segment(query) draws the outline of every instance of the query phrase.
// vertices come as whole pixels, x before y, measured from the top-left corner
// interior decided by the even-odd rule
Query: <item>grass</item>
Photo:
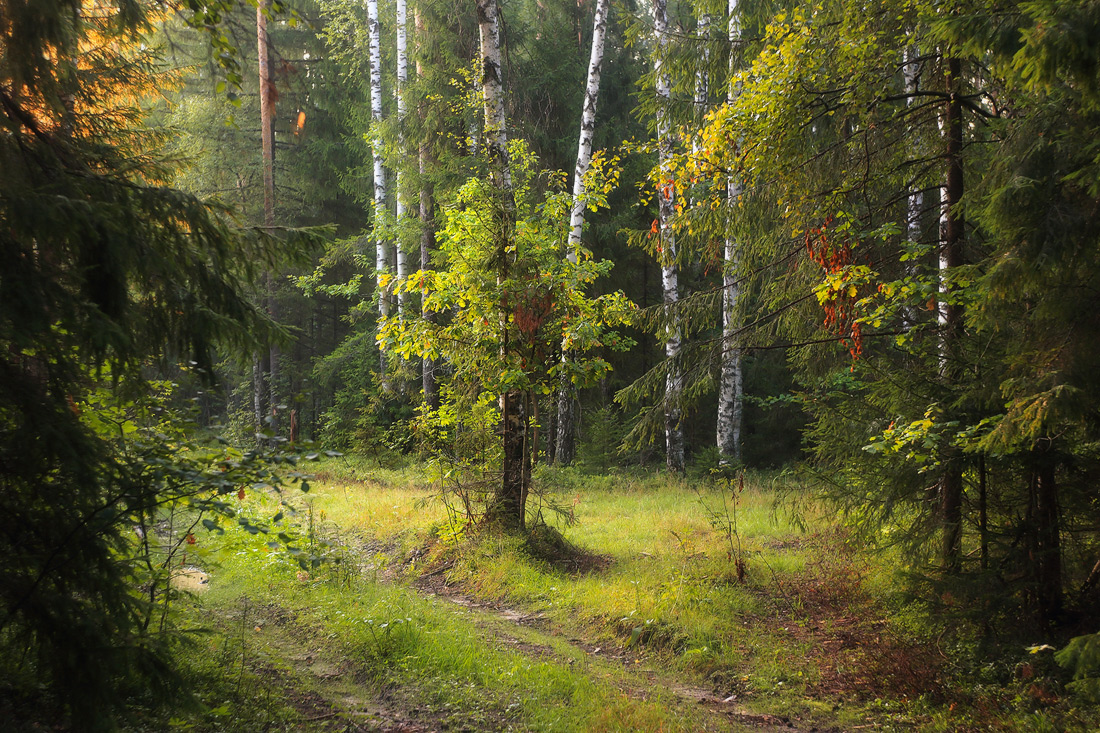
[[[233,533],[201,535],[193,560],[211,572],[210,589],[178,607],[194,625],[212,624],[216,633],[201,637],[193,665],[195,684],[206,707],[167,726],[200,730],[329,730],[336,720],[394,728],[412,721],[422,726],[458,730],[612,731],[703,730],[767,724],[780,714],[797,728],[871,726],[883,730],[1087,730],[1095,713],[1031,693],[1024,682],[973,683],[959,677],[958,653],[943,654],[943,625],[897,597],[898,581],[889,567],[862,557],[812,501],[798,516],[783,510],[773,484],[758,476],[740,486],[678,481],[651,474],[623,472],[590,478],[569,469],[539,476],[575,521],[539,531],[539,541],[457,532],[440,502],[424,501],[434,493],[422,469],[385,467],[362,459],[340,458],[320,463],[311,492],[283,499],[297,510],[282,521],[299,534],[300,556],[267,547],[266,538]],[[271,495],[251,491],[240,511],[270,517],[280,506]],[[326,558],[315,568],[310,555]]]

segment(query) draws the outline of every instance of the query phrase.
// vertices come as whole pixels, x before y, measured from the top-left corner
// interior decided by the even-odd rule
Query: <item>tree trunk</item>
[[[403,162],[396,167],[395,176],[395,193],[396,202],[395,219],[397,223],[396,252],[396,275],[400,282],[408,273],[407,258],[400,233],[402,229],[401,225],[406,214],[403,168],[403,163],[405,156],[404,125],[407,108],[405,96],[408,78],[407,25],[407,0],[396,0],[397,84],[397,116],[399,159]],[[404,314],[408,295],[402,288],[398,293],[398,314]]]
[[[271,227],[274,223],[274,104],[273,98],[274,86],[270,73],[270,47],[267,30],[267,25],[270,0],[260,0],[257,5],[256,15],[259,83],[260,121],[261,130],[264,227]]]
[[[921,217],[924,204],[923,193],[918,187],[910,191],[907,200],[906,233],[908,241],[915,243],[921,241]],[[916,98],[915,94],[919,91],[919,64],[916,60],[917,50],[914,46],[907,46],[904,52],[904,61],[903,72],[905,91],[908,96],[907,106],[912,107]]]
[[[418,147],[419,184],[420,256],[420,269],[425,270],[431,269],[430,254],[435,247],[435,230],[433,188],[429,173],[431,162],[428,138],[422,134]],[[424,357],[421,363],[423,400],[428,409],[434,411],[439,409],[440,404],[435,361],[429,357]],[[419,6],[414,9],[414,22],[419,50],[416,60],[416,73],[419,78],[424,78],[423,43],[426,31]],[[422,303],[422,318],[429,323],[435,323],[435,313]],[[418,109],[418,114],[422,122],[427,114],[421,104]]]
[[[965,223],[959,206],[964,189],[962,153],[963,143],[962,101],[960,91],[960,60],[947,58],[947,89],[950,96],[943,119],[947,169],[942,202],[942,243],[940,256],[941,290],[948,297],[953,289],[950,279],[951,271],[963,264],[962,251]],[[942,564],[945,572],[954,573],[961,569],[963,469],[962,460],[956,449],[949,447],[945,449],[944,471],[940,482],[941,516],[943,529]],[[945,298],[940,308],[943,376],[947,388],[951,389],[961,377],[961,356],[959,352],[962,334],[963,307],[951,303],[949,298]]]
[[[275,197],[274,174],[274,85],[270,71],[270,45],[267,28],[270,0],[260,0],[257,5],[256,17],[262,162],[263,196],[263,226],[269,230],[274,226],[274,203]],[[262,397],[257,395],[254,400],[260,430],[269,429],[275,435],[278,430],[277,416],[278,396],[277,377],[280,351],[276,344],[269,347],[266,360],[258,360],[262,372],[254,378],[254,389],[268,393]],[[264,277],[266,309],[272,320],[277,319],[273,275],[269,271]]]
[[[727,205],[731,221],[728,223],[723,252],[722,335],[720,362],[719,391],[716,437],[720,466],[727,466],[741,462],[741,437],[743,417],[743,382],[741,350],[738,338],[738,323],[736,312],[740,291],[737,273],[738,249],[736,239],[732,233],[732,219],[738,207],[742,192],[739,179],[731,172],[727,178]],[[735,49],[740,36],[737,0],[728,0],[728,36],[731,47],[729,67],[730,79],[726,102],[732,105],[738,93],[732,82],[736,61]]]
[[[497,240],[498,282],[504,282],[509,276],[514,253],[511,246],[514,233],[515,210],[507,145],[506,119],[504,110],[498,8],[495,0],[477,0],[477,5],[482,63],[482,94],[484,106],[484,147],[489,160],[492,182],[498,193],[497,211],[492,213],[498,217]],[[501,434],[503,452],[502,479],[487,511],[487,518],[490,523],[509,531],[523,531],[525,522],[527,426],[526,393],[519,390],[510,390],[500,396]],[[506,360],[512,349],[507,322],[507,304],[500,303],[501,357]]]
[[[1034,531],[1036,594],[1040,619],[1048,623],[1057,620],[1062,611],[1062,570],[1060,540],[1060,515],[1056,477],[1056,460],[1048,451],[1040,453],[1034,479],[1035,485],[1035,496]]]
[[[915,244],[923,240],[921,219],[923,215],[924,201],[923,192],[918,181],[916,187],[912,188],[907,196],[906,215],[904,226],[907,241]],[[903,71],[904,87],[907,98],[906,105],[911,110],[918,101],[917,95],[920,84],[920,65],[917,59],[917,47],[908,45],[903,52]],[[902,310],[903,328],[908,329],[917,324],[919,316],[916,309],[907,307]],[[915,263],[909,263],[906,267],[907,274],[916,275]],[[911,125],[909,131],[915,138],[917,134],[916,125]]]
[[[382,278],[389,265],[387,243],[381,233],[386,210],[386,192],[387,185],[382,153],[383,142],[378,135],[377,126],[382,122],[382,88],[380,38],[380,27],[378,11],[378,0],[367,0],[369,40],[370,93],[372,127],[377,128],[371,131],[371,141],[373,160],[374,219],[376,256],[376,268],[378,275],[376,282],[376,297],[380,316],[388,316],[389,306],[386,290],[382,283]],[[381,369],[385,373],[385,356],[382,355]]]
[[[979,454],[977,470],[978,470],[979,512],[980,570],[988,570],[989,566],[988,504],[987,470],[984,455]]]
[[[669,118],[670,92],[669,76],[665,68],[668,41],[666,0],[652,0],[657,47],[655,59],[656,92],[658,104],[656,115],[660,169],[661,173],[657,191],[665,330],[665,349],[667,368],[664,404],[666,451],[666,465],[670,471],[678,473],[684,471],[684,444],[681,420],[681,403],[683,379],[679,358],[681,350],[681,335],[676,308],[679,300],[678,267],[676,245],[671,223],[673,217],[675,192],[669,165],[671,154],[671,127]]]
[[[258,434],[266,430],[266,423],[265,418],[267,414],[268,395],[266,383],[266,362],[267,354],[258,351],[253,353],[252,378],[252,402],[254,423],[257,436],[257,443],[262,445],[263,441]]]
[[[581,245],[586,205],[584,201],[584,178],[591,163],[596,114],[610,0],[597,0],[586,89],[583,104],[577,156],[573,184],[573,195],[567,251],[567,257],[571,263],[576,264],[579,257],[578,252]],[[567,370],[563,370],[559,389],[558,402],[557,434],[555,444],[557,464],[569,465],[575,458],[575,420],[576,398],[572,381],[567,374]],[[563,365],[571,358],[563,341],[562,350]]]

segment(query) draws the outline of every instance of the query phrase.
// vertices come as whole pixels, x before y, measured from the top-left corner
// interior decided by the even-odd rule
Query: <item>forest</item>
[[[1086,731],[1100,728],[1100,443],[1100,1],[1077,0],[0,0],[0,729],[16,731],[701,731]]]

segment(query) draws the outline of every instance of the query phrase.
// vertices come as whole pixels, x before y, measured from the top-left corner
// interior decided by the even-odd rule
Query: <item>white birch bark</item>
[[[401,162],[396,168],[395,177],[396,207],[395,213],[398,235],[396,243],[396,275],[400,282],[408,273],[407,257],[400,234],[406,213],[405,194],[403,183],[403,166],[405,155],[404,142],[404,126],[406,111],[406,89],[408,78],[407,23],[407,0],[396,0],[397,78],[397,107],[398,145]],[[398,313],[404,314],[408,295],[402,288],[398,294]]]
[[[666,452],[666,464],[671,472],[682,472],[684,468],[684,447],[681,409],[680,405],[683,386],[682,368],[679,361],[682,344],[676,309],[679,299],[678,268],[675,238],[671,228],[675,194],[669,169],[669,159],[671,155],[670,94],[669,73],[664,69],[668,42],[666,0],[652,0],[657,47],[654,64],[656,81],[657,109],[656,115],[660,174],[657,193],[659,214],[663,301],[666,324],[665,335],[665,347],[667,370],[664,401]]]
[[[711,21],[710,13],[703,12],[699,17],[696,31],[696,35],[700,42],[702,63],[696,70],[694,101],[695,111],[697,121],[701,121],[706,111],[709,92],[709,36]],[[693,142],[693,152],[697,145]]]
[[[907,197],[905,230],[907,241],[914,243],[921,241],[922,237],[921,219],[924,206],[924,196],[918,181],[917,187],[911,189]],[[919,90],[920,63],[917,59],[918,53],[916,46],[908,45],[903,51],[903,78],[904,90],[908,98],[906,104],[911,110],[916,101],[915,95]],[[903,328],[907,329],[916,324],[918,315],[914,308],[906,307],[901,312]],[[910,261],[905,270],[911,275],[915,273],[914,263]],[[910,124],[909,128],[913,136],[917,134],[914,124]]]
[[[923,193],[919,188],[911,191],[907,199],[907,211],[906,234],[908,241],[916,243],[921,240],[921,228],[920,219],[923,207]],[[903,53],[903,76],[906,95],[910,95],[907,106],[911,107],[914,103],[913,95],[918,91],[920,63],[916,59],[918,50],[913,46],[907,46]]]
[[[576,164],[574,173],[573,194],[566,258],[573,264],[578,263],[586,206],[584,200],[585,189],[584,178],[591,164],[595,122],[610,0],[597,0],[587,81],[582,111]],[[571,463],[575,455],[575,402],[572,383],[564,371],[559,390],[557,432],[555,444],[557,463],[564,465]],[[569,358],[563,342],[563,363]]]
[[[382,153],[382,142],[375,129],[372,133],[373,174],[376,258],[376,268],[378,275],[376,282],[376,294],[380,316],[385,316],[389,314],[388,296],[382,284],[382,277],[389,265],[387,243],[380,233],[386,210],[386,179]],[[371,116],[372,124],[377,127],[382,122],[382,101],[380,27],[378,9],[378,0],[367,0],[369,44],[370,86]]]
[[[482,76],[481,80],[484,118],[484,145],[491,161],[495,185],[503,191],[510,192],[512,188],[507,148],[506,120],[503,101],[502,66],[498,12],[496,0],[477,0],[479,19],[480,44],[482,56]]]
[[[740,295],[737,273],[738,249],[736,239],[728,228],[725,240],[723,256],[722,341],[717,427],[716,431],[720,465],[724,466],[739,462],[742,456],[743,388],[742,355],[738,339],[737,303]],[[730,75],[727,103],[732,104],[738,94],[733,82],[736,45],[740,38],[737,0],[728,0],[728,36],[731,48],[729,71]],[[727,204],[731,218],[737,209],[742,192],[739,179],[731,171],[727,177]]]
[[[584,191],[584,177],[591,163],[595,124],[607,24],[610,0],[597,0],[593,31],[592,43],[579,137],[578,150],[573,185],[573,195],[567,256],[571,262],[577,263],[577,251],[580,247],[586,206],[583,201]]]

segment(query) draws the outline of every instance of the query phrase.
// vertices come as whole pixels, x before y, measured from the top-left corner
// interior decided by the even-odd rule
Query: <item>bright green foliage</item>
[[[513,390],[548,394],[555,388],[560,368],[569,368],[572,381],[582,387],[598,378],[608,370],[607,362],[591,353],[602,346],[614,350],[628,348],[631,342],[612,330],[629,316],[632,306],[620,292],[589,298],[585,289],[611,269],[612,262],[597,262],[584,252],[575,265],[562,256],[567,236],[570,196],[560,187],[542,197],[536,189],[536,161],[521,142],[511,144],[516,205],[516,232],[506,278],[498,277],[492,208],[498,197],[487,180],[472,177],[459,192],[456,203],[444,209],[444,223],[439,233],[440,269],[414,272],[396,286],[421,295],[432,312],[453,314],[437,323],[409,317],[383,319],[378,335],[380,346],[407,358],[413,355],[444,358],[452,365],[456,380],[477,392],[495,396]],[[598,207],[614,184],[615,168],[594,164],[591,206]],[[562,342],[581,357],[563,367],[559,357]]]

